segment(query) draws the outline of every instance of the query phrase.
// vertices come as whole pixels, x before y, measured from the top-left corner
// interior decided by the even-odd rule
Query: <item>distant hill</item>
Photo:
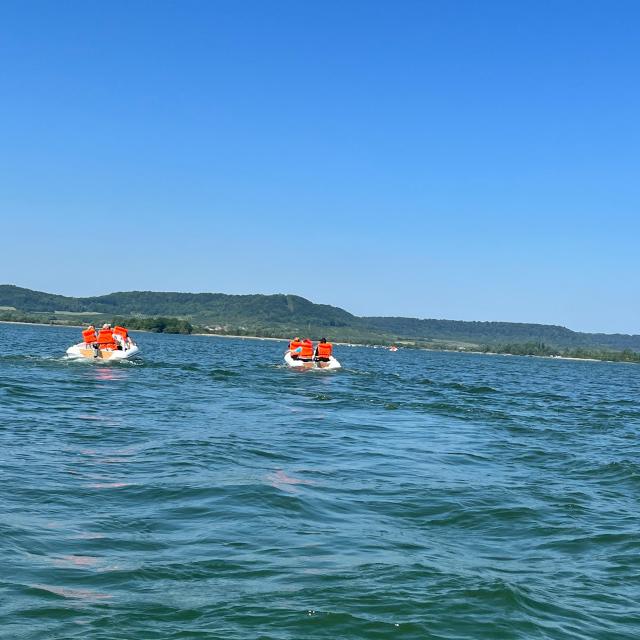
[[[562,326],[526,323],[463,321],[406,318],[400,317],[366,317],[361,319],[368,327],[386,334],[391,334],[427,341],[439,340],[458,341],[466,341],[484,344],[523,343],[540,342],[550,345],[566,348],[587,347],[592,348],[640,350],[640,335],[589,333],[576,332]]]
[[[35,291],[11,285],[0,285],[0,307],[9,306],[25,312],[51,312],[60,311],[124,315],[173,316],[184,317],[201,323],[216,322],[223,324],[245,323],[251,326],[258,324],[296,324],[302,326],[310,324],[331,327],[345,327],[357,322],[355,316],[337,307],[315,304],[299,296],[278,294],[274,295],[231,295],[216,293],[191,293],[139,291],[119,292],[97,297],[75,298]]]
[[[460,343],[468,345],[494,345],[539,343],[565,349],[587,348],[640,351],[640,335],[579,333],[561,326],[523,323],[495,322],[478,322],[392,317],[358,317],[338,307],[316,304],[300,296],[279,294],[269,295],[231,295],[215,293],[142,292],[119,292],[101,296],[78,298],[40,292],[11,285],[0,285],[0,316],[13,319],[18,314],[40,314],[44,317],[58,318],[57,313],[76,314],[84,319],[102,315],[106,318],[134,316],[148,317],[157,316],[178,318],[212,331],[240,332],[282,336],[298,333],[316,335],[326,332],[331,338],[367,342],[414,341],[421,343]],[[12,306],[18,311],[1,311]]]

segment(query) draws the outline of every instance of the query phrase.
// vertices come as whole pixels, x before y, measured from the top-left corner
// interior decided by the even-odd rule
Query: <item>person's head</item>
[[[111,327],[112,326],[108,323],[104,323],[102,327],[102,329],[110,329]]]
[[[320,343],[325,343],[327,342],[326,338],[322,338],[320,341]]]
[[[299,336],[297,336],[294,338],[294,342],[299,342],[300,340]]]
[[[89,325],[87,330],[95,330],[95,329],[94,325],[91,324]]]

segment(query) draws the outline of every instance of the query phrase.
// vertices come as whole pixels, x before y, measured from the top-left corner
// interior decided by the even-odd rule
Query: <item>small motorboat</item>
[[[112,329],[110,324],[105,323],[98,333],[93,325],[82,331],[83,341],[68,348],[66,352],[68,358],[109,361],[116,361],[128,359],[138,353],[139,349],[130,337],[126,328],[117,325]]]
[[[299,359],[295,359],[291,357],[291,353],[288,349],[284,355],[284,361],[290,368],[299,369],[314,369],[333,370],[341,368],[340,362],[331,355],[328,362],[323,361],[309,360],[304,361]]]
[[[125,345],[120,349],[101,349],[96,345],[92,346],[84,342],[82,342],[68,348],[66,353],[69,358],[80,359],[86,359],[110,361],[116,361],[128,359],[140,352],[138,346],[131,342]]]

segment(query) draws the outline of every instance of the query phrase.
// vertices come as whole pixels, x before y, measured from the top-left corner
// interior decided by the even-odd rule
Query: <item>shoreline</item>
[[[401,349],[447,353],[461,353],[492,356],[529,357],[551,360],[581,361],[588,362],[603,362],[617,364],[640,364],[634,361],[614,360],[587,357],[583,358],[571,356],[502,353],[485,351],[450,349],[436,349],[428,347],[407,347],[400,346]],[[167,333],[166,335],[179,335],[209,337],[229,339],[243,339],[282,342],[288,342],[290,338],[285,338],[209,333],[202,333],[180,334]],[[28,322],[4,320],[0,320],[0,324],[82,329],[86,325]],[[363,344],[333,341],[334,345],[353,347],[380,348],[388,349],[388,345]],[[130,332],[151,333],[164,333],[141,329],[131,329]],[[395,341],[399,344],[403,341]]]
[[[266,337],[258,336],[235,335],[227,334],[205,333],[192,333],[191,336],[215,337],[224,338],[239,339],[260,340],[284,342],[290,342],[289,338]],[[378,345],[358,344],[335,341],[330,341],[335,345],[353,347],[360,347],[377,348],[382,345]]]
[[[226,334],[206,333],[192,333],[188,335],[196,336],[211,337],[215,337],[237,339],[263,340],[274,341],[282,341],[286,342],[290,341],[286,338],[267,337],[255,336],[246,336]]]
[[[480,355],[503,356],[508,356],[529,357],[545,359],[578,361],[604,362],[630,364],[636,364],[638,363],[630,362],[618,361],[593,358],[583,358],[571,356],[549,355],[523,354],[506,353],[478,351],[468,350],[470,351],[457,351],[461,353],[470,353]]]
[[[24,325],[35,326],[58,327],[78,328],[82,328],[86,325],[74,325],[64,324],[46,323],[30,322],[14,321],[4,320],[0,320],[0,324],[5,324]]]

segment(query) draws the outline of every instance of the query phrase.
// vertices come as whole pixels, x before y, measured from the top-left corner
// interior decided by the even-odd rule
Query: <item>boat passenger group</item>
[[[127,329],[121,326],[116,326],[112,329],[110,324],[104,324],[101,329],[97,332],[94,326],[90,325],[87,329],[82,332],[84,343],[88,348],[94,348],[116,350],[125,350],[131,347],[133,343],[128,333]]]
[[[67,355],[72,358],[97,359],[115,361],[128,358],[138,353],[139,349],[130,337],[127,329],[119,325],[112,328],[110,324],[104,324],[98,332],[92,324],[82,332],[83,342],[72,346],[67,349]],[[290,341],[288,350],[285,354],[285,361],[288,366],[303,369],[337,369],[341,367],[340,363],[333,357],[333,345],[323,338],[315,346],[311,339],[307,338],[303,339],[297,337]]]
[[[326,338],[322,338],[314,349],[313,342],[308,338],[301,340],[298,336],[289,342],[289,349],[290,355],[293,360],[297,360],[305,362],[329,362],[333,348],[331,343],[327,342]]]

